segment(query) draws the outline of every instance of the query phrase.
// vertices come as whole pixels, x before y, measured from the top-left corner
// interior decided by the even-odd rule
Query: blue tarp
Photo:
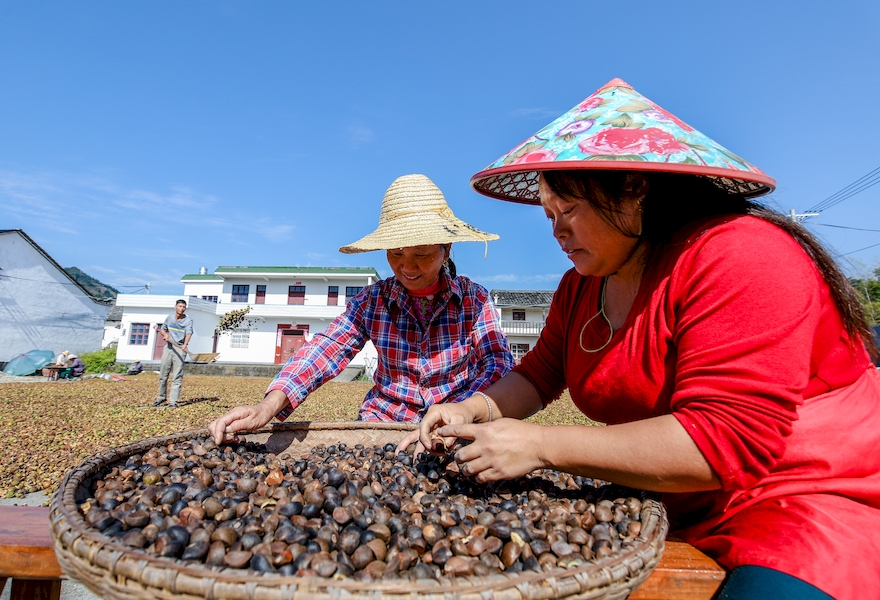
[[[55,356],[53,352],[49,350],[31,350],[16,357],[9,361],[3,372],[9,375],[19,376],[30,375],[41,369],[46,365],[54,362]]]

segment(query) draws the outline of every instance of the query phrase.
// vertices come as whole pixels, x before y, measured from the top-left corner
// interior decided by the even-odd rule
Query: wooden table
[[[51,372],[48,377],[48,381],[53,381],[57,380],[59,373],[69,367],[58,365],[46,365],[41,368],[43,369],[52,371]]]
[[[59,600],[62,573],[55,555],[50,531],[48,507],[0,506],[0,592],[4,587],[7,578],[12,578],[12,600],[38,599]],[[629,596],[630,600],[710,600],[723,581],[725,573],[713,560],[691,546],[681,541],[667,540],[663,556],[658,566],[647,580]]]
[[[725,571],[713,560],[689,544],[671,539],[667,539],[664,552],[660,562],[648,579],[629,596],[629,600],[710,600],[721,585],[726,575]]]
[[[0,506],[0,592],[5,586],[7,577],[12,579],[11,600],[24,600],[30,598],[41,600],[58,600],[60,596],[62,572],[55,556],[50,530],[48,507]]]

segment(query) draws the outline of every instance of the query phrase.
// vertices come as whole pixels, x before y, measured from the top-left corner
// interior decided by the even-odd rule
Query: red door
[[[157,331],[155,338],[155,342],[153,354],[153,360],[161,360],[166,342],[163,336]]]
[[[305,338],[301,330],[282,330],[281,357],[281,364],[285,364],[302,346],[305,342]]]

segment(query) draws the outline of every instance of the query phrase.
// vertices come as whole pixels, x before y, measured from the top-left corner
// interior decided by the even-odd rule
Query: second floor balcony
[[[545,321],[500,320],[501,326],[503,332],[508,335],[530,335],[539,336],[545,324]]]

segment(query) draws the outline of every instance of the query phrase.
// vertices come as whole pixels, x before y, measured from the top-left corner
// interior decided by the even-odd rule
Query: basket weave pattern
[[[89,480],[108,466],[154,447],[207,435],[207,430],[203,429],[140,441],[96,455],[68,472],[51,502],[50,516],[56,554],[64,574],[80,581],[102,598],[123,600],[127,598],[269,600],[292,598],[307,600],[341,600],[354,596],[378,600],[506,600],[567,598],[612,600],[625,598],[650,575],[660,559],[668,526],[664,509],[660,503],[650,499],[644,501],[641,515],[642,529],[634,544],[606,558],[577,567],[549,572],[533,572],[424,580],[393,580],[365,582],[259,573],[246,570],[214,567],[154,556],[118,543],[87,524],[78,508],[78,495]],[[314,445],[339,443],[373,445],[398,442],[414,424],[340,423],[291,423],[271,426],[248,436],[249,441],[264,442],[271,453],[307,453]]]

